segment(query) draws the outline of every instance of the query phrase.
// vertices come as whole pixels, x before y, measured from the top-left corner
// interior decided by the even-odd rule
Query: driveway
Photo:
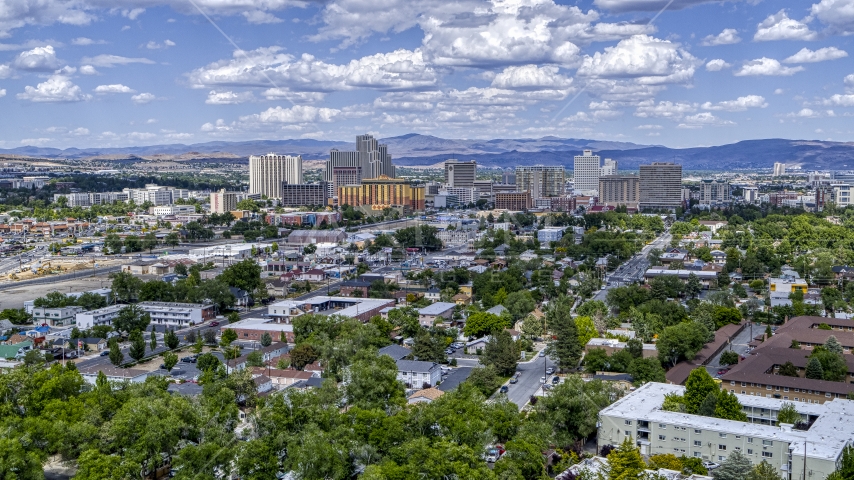
[[[718,370],[726,367],[719,365],[720,356],[724,351],[733,350],[741,356],[747,356],[748,344],[754,336],[764,332],[765,326],[757,323],[752,325],[748,324],[739,334],[732,338],[730,347],[723,350],[708,363],[707,369],[712,376],[716,376]]]

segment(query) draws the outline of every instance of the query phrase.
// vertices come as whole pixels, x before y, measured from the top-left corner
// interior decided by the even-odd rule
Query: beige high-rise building
[[[230,212],[236,210],[237,198],[237,194],[234,192],[228,192],[224,189],[220,191],[211,193],[210,200],[211,209],[212,213],[222,214],[226,212]]]
[[[590,150],[584,150],[582,155],[578,155],[574,157],[574,192],[578,193],[589,194],[593,193],[599,189],[599,179],[601,167],[601,159]]]
[[[602,167],[600,169],[600,176],[617,175],[617,161],[610,159],[604,159]]]
[[[562,166],[550,166],[537,165],[533,166],[520,166],[516,167],[516,186],[518,191],[522,192],[526,191],[531,193],[532,198],[552,197],[563,196],[565,189],[566,177],[565,168]]]
[[[722,206],[731,203],[730,183],[725,180],[721,180],[703,179],[700,184],[700,204],[710,206]]]
[[[445,183],[447,187],[463,187],[461,188],[473,187],[476,175],[477,164],[475,160],[461,162],[456,159],[449,159],[444,162],[445,174]]]
[[[786,175],[786,164],[784,163],[776,162],[774,163],[773,172],[773,176],[782,176]]]
[[[639,165],[639,208],[644,209],[659,209],[674,210],[682,205],[682,165],[664,162],[655,162],[650,165]]]
[[[638,176],[634,175],[607,175],[599,177],[599,203],[611,206],[625,205],[629,207],[636,207],[639,201],[640,193],[640,181]]]
[[[282,198],[282,183],[295,184],[303,184],[303,168],[301,156],[278,155],[271,153],[263,156],[250,156],[249,163],[249,174],[250,178],[249,193],[265,195],[269,198]]]

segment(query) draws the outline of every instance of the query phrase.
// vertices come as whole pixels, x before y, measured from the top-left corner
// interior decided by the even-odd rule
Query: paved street
[[[555,363],[547,357],[542,357],[536,356],[532,360],[518,364],[517,369],[521,374],[516,384],[506,384],[508,388],[507,398],[521,409],[529,401],[531,396],[539,390],[542,384],[541,377],[546,376],[550,382],[550,375],[546,375],[545,370],[549,367],[555,367]]]
[[[598,300],[605,301],[609,289],[637,282],[642,282],[644,273],[649,266],[647,256],[651,249],[656,249],[663,250],[668,247],[671,240],[671,235],[666,232],[654,240],[650,244],[643,247],[640,253],[632,257],[622,265],[612,274],[608,278],[609,285],[606,283],[605,287],[594,295],[593,299]]]
[[[765,328],[765,325],[757,323],[755,324],[746,326],[742,331],[731,340],[731,349],[741,356],[747,356],[748,344],[753,337],[764,332]],[[713,376],[717,375],[717,371],[724,367],[719,364],[720,354],[712,359],[707,366],[708,372]],[[730,348],[728,348],[723,351],[729,350]]]

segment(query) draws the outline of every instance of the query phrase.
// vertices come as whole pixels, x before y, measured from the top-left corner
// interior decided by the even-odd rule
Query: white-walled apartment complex
[[[854,423],[849,420],[854,413],[854,401],[837,399],[821,404],[797,403],[796,407],[805,423],[810,425],[807,430],[793,430],[790,425],[777,425],[776,416],[785,401],[769,398],[736,394],[749,421],[745,422],[661,410],[666,394],[684,394],[685,387],[659,383],[647,383],[601,411],[599,415],[598,446],[619,445],[627,436],[636,441],[643,455],[670,454],[701,458],[721,464],[734,451],[742,452],[755,466],[765,460],[777,469],[784,479],[791,480],[803,478],[823,480],[836,469],[844,449],[854,438]]]
[[[151,317],[151,325],[163,325],[181,328],[193,324],[197,324],[215,317],[214,305],[210,304],[196,304],[165,302],[142,302],[137,305]],[[100,309],[78,313],[76,317],[76,323],[79,329],[87,329],[97,325],[112,325],[113,321],[126,305],[112,305]]]
[[[303,168],[301,156],[277,155],[273,153],[261,156],[250,156],[249,163],[249,173],[250,179],[249,193],[265,195],[270,198],[281,198],[282,192],[282,183],[295,184],[303,184]]]

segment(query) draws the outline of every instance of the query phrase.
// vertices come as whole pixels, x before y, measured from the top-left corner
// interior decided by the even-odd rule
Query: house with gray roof
[[[419,389],[426,385],[433,387],[437,385],[441,379],[441,368],[439,364],[432,362],[405,360],[396,360],[398,371],[398,380],[413,388]]]
[[[404,359],[406,357],[411,353],[410,349],[401,346],[399,345],[393,344],[382,348],[378,350],[378,355],[387,355],[391,357],[395,361]]]

